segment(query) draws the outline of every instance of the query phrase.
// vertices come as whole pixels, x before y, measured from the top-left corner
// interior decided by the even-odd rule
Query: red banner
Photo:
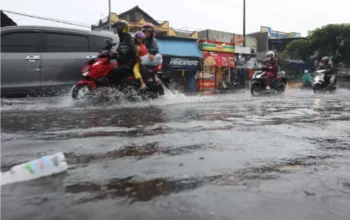
[[[232,53],[224,53],[216,52],[202,51],[203,57],[203,62],[204,66],[217,67],[229,67],[233,68],[235,67],[234,54]]]

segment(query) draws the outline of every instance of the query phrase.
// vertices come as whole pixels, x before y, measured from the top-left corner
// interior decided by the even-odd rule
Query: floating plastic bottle
[[[68,168],[68,164],[66,163],[64,154],[61,152],[54,154],[45,156],[38,159],[14,166],[10,170],[5,172],[1,172],[1,185],[4,185],[12,183],[26,181],[40,178],[46,176],[57,174],[66,171]]]

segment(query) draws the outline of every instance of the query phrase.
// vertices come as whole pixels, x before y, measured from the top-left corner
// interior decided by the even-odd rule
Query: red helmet
[[[151,23],[145,23],[142,28],[142,32],[149,31],[153,34],[154,37],[156,29],[155,26]]]

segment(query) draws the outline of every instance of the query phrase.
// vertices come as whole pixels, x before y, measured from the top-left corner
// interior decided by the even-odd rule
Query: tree
[[[303,60],[306,61],[312,57],[317,50],[322,56],[331,56],[334,64],[345,63],[350,64],[350,24],[330,24],[320,28],[316,29],[312,34],[305,39],[301,39],[295,40],[289,43],[286,47],[286,51],[282,55],[286,56],[286,54],[294,55],[299,57]]]
[[[310,56],[310,50],[309,43],[308,39],[297,39],[299,40],[295,40],[289,43],[286,48],[289,53],[298,57],[304,61],[306,61]]]
[[[310,43],[309,48],[313,51],[318,51],[323,56],[330,56],[335,64],[341,63],[343,62],[350,63],[350,24],[331,24],[326,26],[325,26],[320,29],[316,29],[310,37],[308,38]]]

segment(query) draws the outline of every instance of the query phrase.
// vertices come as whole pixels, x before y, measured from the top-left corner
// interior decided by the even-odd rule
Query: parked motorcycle
[[[313,80],[313,85],[312,87],[314,91],[314,93],[324,92],[329,91],[329,92],[333,92],[336,90],[337,84],[337,80],[335,74],[331,75],[330,80],[330,82],[327,86],[324,78],[327,70],[323,69],[324,70],[318,70],[315,72],[315,76]]]
[[[134,77],[132,70],[128,74],[117,77],[117,79],[111,79],[108,77],[110,72],[113,68],[118,67],[118,63],[111,55],[112,47],[116,45],[108,40],[106,40],[106,47],[103,48],[96,58],[89,60],[86,65],[82,68],[81,73],[83,79],[77,82],[72,91],[72,98],[77,100],[87,98],[85,97],[93,95],[101,88],[112,88],[126,95],[127,99],[133,100],[137,97],[134,96],[140,97],[144,100],[149,98],[153,99],[165,94],[164,91],[163,85],[168,87],[169,83],[166,76],[162,73],[159,72],[162,66],[161,65],[148,67],[144,77],[147,87],[146,91],[139,91],[140,83]]]
[[[267,77],[266,79],[267,69],[268,68],[264,67],[262,68],[256,69],[251,81],[251,93],[253,97],[266,94],[266,95],[271,94],[280,94],[284,93],[286,85],[287,85],[287,79],[284,71],[282,71],[278,73],[276,78],[270,83],[270,90],[267,90],[266,87]]]

